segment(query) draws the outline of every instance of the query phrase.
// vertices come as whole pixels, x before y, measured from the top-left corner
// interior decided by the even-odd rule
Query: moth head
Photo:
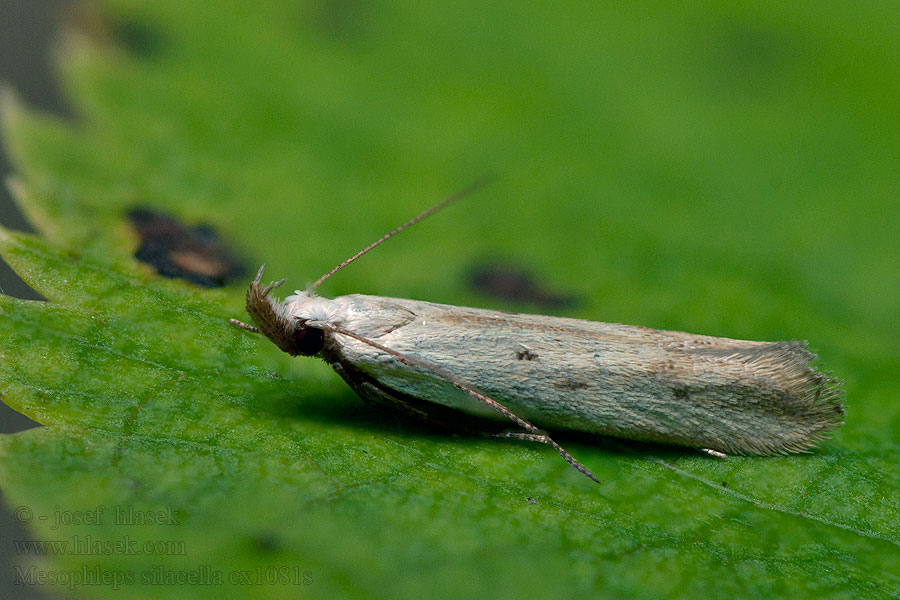
[[[271,291],[283,284],[285,279],[265,286],[261,285],[262,267],[256,277],[251,283],[246,295],[246,309],[261,332],[265,335],[283,351],[293,356],[299,355],[310,356],[318,354],[324,346],[324,332],[320,329],[305,326],[306,319],[298,318],[290,314],[287,302],[281,302],[269,295]]]

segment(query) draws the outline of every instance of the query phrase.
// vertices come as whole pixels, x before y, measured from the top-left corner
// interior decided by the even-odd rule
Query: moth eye
[[[294,334],[294,340],[298,353],[307,356],[311,356],[316,354],[324,347],[324,334],[323,330],[314,328],[301,326],[297,328]]]

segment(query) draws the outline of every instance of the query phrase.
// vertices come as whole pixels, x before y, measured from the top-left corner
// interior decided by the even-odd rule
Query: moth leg
[[[531,442],[546,444],[556,449],[569,464],[596,482],[600,483],[598,479],[557,443],[547,434],[536,428],[530,431],[514,432],[503,432],[491,434],[491,437],[496,437],[510,439],[514,439]]]
[[[492,437],[512,439],[540,443],[548,443],[549,436],[545,434],[540,434],[524,432],[502,432],[493,434]]]
[[[727,459],[728,455],[722,452],[707,448],[700,448],[699,450],[704,453],[714,458],[722,460]]]
[[[332,367],[363,401],[370,406],[380,409],[387,409],[403,415],[426,425],[451,433],[456,433],[460,431],[470,432],[467,427],[450,423],[448,419],[443,419],[426,409],[427,403],[419,403],[415,406],[390,390],[386,390],[367,380],[359,373],[352,371],[339,363],[332,363]]]
[[[378,408],[386,408],[398,412],[407,416],[430,424],[432,421],[427,412],[414,407],[407,403],[385,392],[373,385],[367,382],[361,382],[356,389],[357,394],[369,405]]]

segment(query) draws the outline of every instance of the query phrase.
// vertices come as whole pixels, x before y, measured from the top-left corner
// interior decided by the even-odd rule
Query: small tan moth
[[[355,294],[327,300],[313,292],[327,278],[389,238],[474,190],[476,183],[398,227],[319,278],[307,289],[279,301],[269,294],[286,280],[262,286],[262,267],[247,292],[246,307],[257,327],[232,319],[241,328],[262,333],[288,354],[321,357],[365,400],[427,418],[434,403],[479,416],[509,419],[522,430],[499,435],[550,444],[574,467],[595,481],[599,480],[540,428],[576,430],[601,435],[690,446],[720,456],[724,454],[773,455],[806,451],[843,423],[843,391],[838,380],[815,367],[816,357],[799,341],[755,342],[575,319],[467,308],[421,301]]]

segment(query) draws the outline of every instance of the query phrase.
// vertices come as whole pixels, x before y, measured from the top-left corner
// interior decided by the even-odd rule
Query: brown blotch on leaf
[[[137,259],[154,267],[159,274],[165,277],[182,279],[201,286],[211,288],[220,287],[245,274],[245,267],[226,246],[211,227],[207,225],[187,226],[171,216],[145,208],[138,207],[128,211],[128,217],[140,238],[140,244],[134,255]]]
[[[538,283],[526,270],[508,264],[496,263],[484,263],[474,267],[469,271],[468,280],[471,287],[480,292],[504,300],[526,303],[549,309],[571,308],[577,304],[577,298],[573,295],[561,293],[547,288]]]

